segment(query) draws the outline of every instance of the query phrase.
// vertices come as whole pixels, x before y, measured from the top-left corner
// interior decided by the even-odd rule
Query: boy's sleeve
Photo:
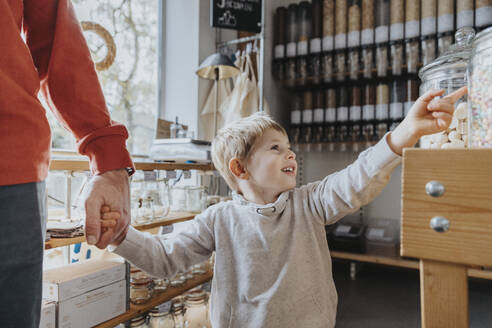
[[[371,201],[380,193],[387,183],[394,168],[401,163],[401,157],[393,152],[389,146],[386,139],[388,135],[387,133],[376,145],[361,153],[356,161],[344,169],[328,176],[320,181],[305,185],[309,206],[315,214],[314,216],[321,218],[323,224],[332,224],[341,218],[357,210]]]
[[[201,263],[209,258],[215,249],[215,245],[213,229],[213,211],[207,210],[190,221],[187,222],[186,230],[171,237],[155,235],[141,232],[130,226],[126,237],[120,245],[111,251],[125,258],[131,263],[139,268],[156,277],[171,278],[177,273],[189,269],[192,265]]]

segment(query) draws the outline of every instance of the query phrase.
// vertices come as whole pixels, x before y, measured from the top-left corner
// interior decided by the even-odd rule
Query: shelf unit
[[[396,257],[380,256],[376,255],[352,253],[336,251],[330,251],[331,256],[333,259],[354,261],[355,262],[360,262],[377,264],[403,268],[419,270],[420,269],[420,265],[418,260]],[[468,267],[467,270],[467,274],[469,278],[475,278],[488,280],[492,280],[492,270],[485,270],[477,268],[472,268]]]
[[[193,170],[210,171],[214,170],[213,164],[194,164],[192,163],[188,164],[172,163],[150,162],[140,162],[136,161],[138,162],[134,162],[135,168],[138,170],[148,171],[157,170]],[[61,159],[53,159],[50,164],[49,170],[56,171],[89,171],[89,163],[87,160],[77,159],[73,160]]]
[[[121,323],[123,323],[137,316],[145,313],[149,311],[154,307],[170,300],[175,297],[180,295],[189,290],[211,280],[213,276],[213,271],[209,268],[206,274],[196,276],[192,279],[188,281],[181,287],[172,287],[161,293],[154,295],[150,301],[145,304],[139,305],[130,304],[130,310],[121,315],[100,324],[94,327],[101,328],[111,328]]]
[[[171,225],[175,223],[182,222],[194,219],[194,217],[199,213],[183,212],[171,212],[167,217],[159,221],[155,221],[147,224],[132,226],[136,229],[142,231],[148,231],[152,229],[157,228],[161,226]],[[86,240],[85,236],[78,236],[80,237],[66,238],[53,238],[45,242],[45,249],[50,249],[58,247],[66,246],[83,242],[87,241]]]

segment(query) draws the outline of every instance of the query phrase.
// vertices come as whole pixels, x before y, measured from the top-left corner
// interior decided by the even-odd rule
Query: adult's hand
[[[85,231],[88,244],[95,245],[101,249],[106,248],[109,244],[121,239],[120,237],[126,234],[130,220],[130,203],[129,180],[126,169],[119,169],[106,172],[92,177],[84,188],[83,199],[86,215]],[[103,231],[101,228],[102,216],[101,211],[104,206],[108,206],[112,211],[119,212],[121,216],[117,221],[115,227],[108,227]]]

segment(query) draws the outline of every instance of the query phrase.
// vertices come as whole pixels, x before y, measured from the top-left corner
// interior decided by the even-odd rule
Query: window
[[[73,0],[74,7],[79,20],[97,23],[106,29],[112,36],[116,45],[116,55],[113,64],[106,70],[97,71],[99,78],[112,119],[126,125],[130,135],[127,144],[129,151],[134,154],[148,154],[154,137],[157,113],[158,71],[158,38],[159,0]],[[48,118],[52,131],[52,148],[75,149],[75,142],[73,136],[58,123],[52,113],[48,110]],[[106,57],[107,48],[103,39],[91,30],[84,32],[95,63]]]

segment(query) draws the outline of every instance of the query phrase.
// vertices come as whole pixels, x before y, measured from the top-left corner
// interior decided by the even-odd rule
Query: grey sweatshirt
[[[387,143],[385,136],[378,144],[363,152],[355,162],[343,170],[330,175],[320,181],[283,192],[274,203],[263,205],[253,204],[237,194],[232,200],[212,206],[189,222],[186,230],[169,239],[163,237],[140,232],[130,227],[126,239],[113,251],[153,276],[170,278],[178,271],[184,271],[193,265],[207,260],[214,250],[216,252],[214,274],[211,293],[211,320],[213,328],[240,327],[260,328],[319,327],[335,327],[337,295],[332,276],[331,259],[327,243],[324,226],[333,223],[371,201],[385,186],[393,169],[400,163],[401,157],[392,152]]]

